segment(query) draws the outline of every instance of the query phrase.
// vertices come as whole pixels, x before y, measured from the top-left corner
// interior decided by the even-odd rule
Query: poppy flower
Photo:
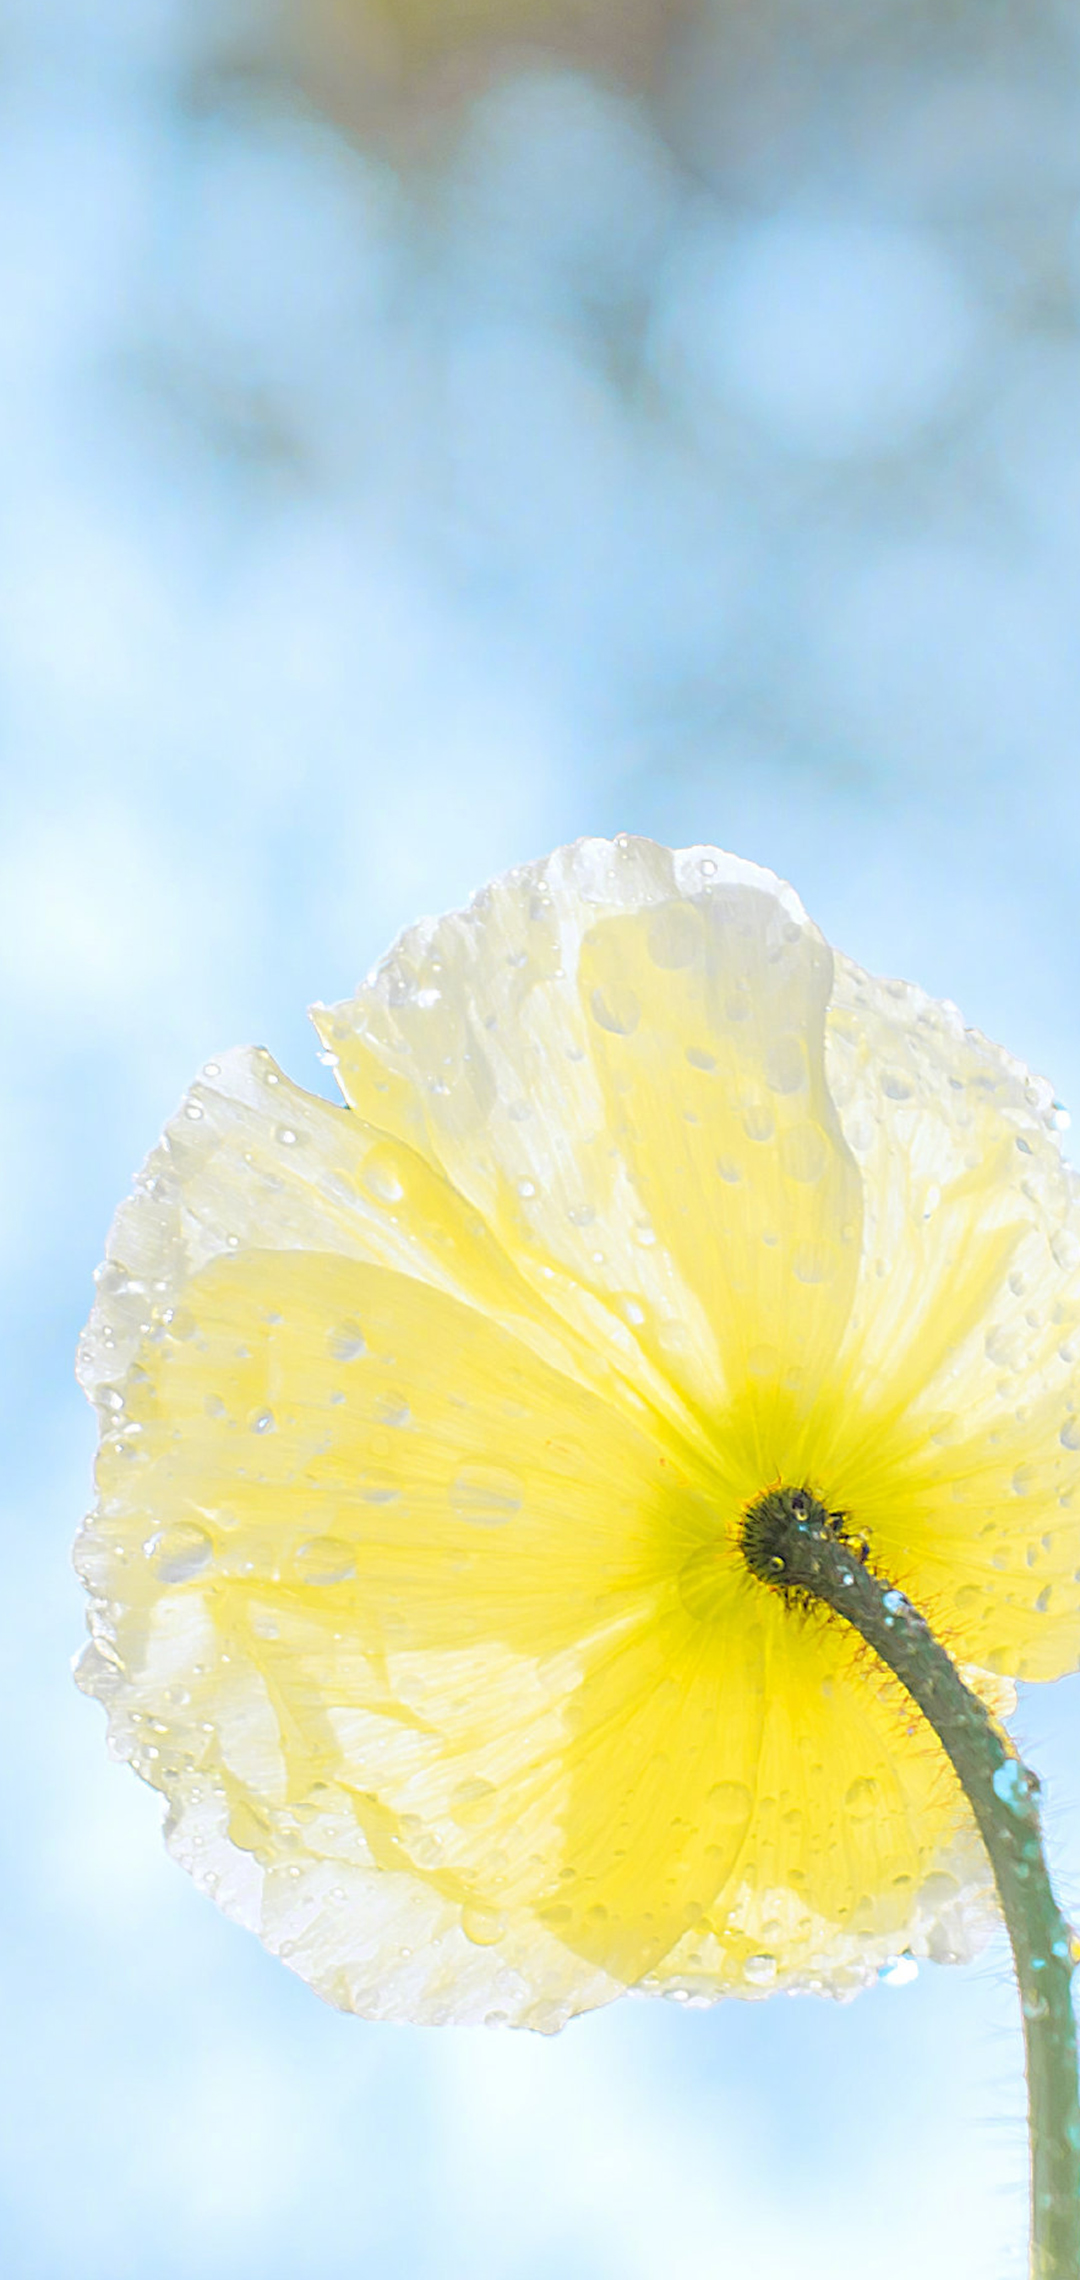
[[[509,2022],[548,2029],[629,1989],[695,2001],[795,1987],[849,1995],[900,1952],[962,1960],[987,1936],[997,1905],[971,1811],[940,1745],[904,1691],[840,1617],[767,1588],[743,1557],[745,1517],[771,1488],[804,1486],[924,1614],[983,1700],[1003,1714],[1016,1677],[1049,1678],[1076,1667],[1080,1646],[1080,1211],[1048,1087],[916,987],[873,979],[828,946],[788,885],[727,854],[588,840],[505,875],[462,912],[412,928],[350,1001],[313,1013],[346,1106],[295,1087],[263,1050],[208,1063],[116,1217],[80,1369],[102,1419],[97,1505],[79,1541],[93,1629],[79,1681],[108,1708],[111,1747],[166,1795],[168,1846],[197,1881],[332,2003],[371,2017]]]

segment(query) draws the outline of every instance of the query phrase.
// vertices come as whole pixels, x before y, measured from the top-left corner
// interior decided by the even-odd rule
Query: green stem
[[[1080,2280],[1080,2100],[1078,2094],[1076,2026],[1072,2000],[1073,1940],[1054,1899],[1041,1842],[1038,1779],[1021,1762],[921,1616],[900,1592],[873,1574],[844,1530],[843,1516],[829,1515],[808,1490],[782,1488],[763,1497],[747,1514],[742,1537],[743,1554],[756,1577],[796,1603],[819,1599],[847,1620],[902,1683],[936,1733],[968,1798],[991,1862],[1015,1961],[1025,2033],[1030,2125],[1032,2280]]]

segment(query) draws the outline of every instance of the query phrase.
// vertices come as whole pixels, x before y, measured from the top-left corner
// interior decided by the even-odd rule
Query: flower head
[[[968,1955],[992,1913],[989,1872],[946,1757],[899,1687],[838,1617],[768,1589],[746,1558],[747,1517],[778,1489],[811,1495],[922,1610],[988,1701],[1005,1707],[1011,1676],[1050,1677],[1075,1666],[1080,1648],[1080,1211],[1045,1085],[914,987],[873,980],[830,950],[786,884],[731,856],[626,840],[582,843],[500,879],[464,912],[412,929],[350,1002],[314,1014],[348,1107],[302,1092],[259,1050],[208,1064],[117,1217],[80,1368],[102,1417],[97,1504],[78,1551],[94,1610],[80,1682],[108,1705],[112,1746],[167,1795],[169,1847],[198,1880],[333,2003],[377,2017],[504,2020],[547,2028],[630,1987],[702,1999],[792,1985],[851,1992],[897,1952]]]

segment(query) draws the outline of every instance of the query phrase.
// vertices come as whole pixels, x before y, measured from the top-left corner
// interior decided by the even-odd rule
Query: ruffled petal
[[[273,1922],[258,1904],[260,1929],[306,1960],[327,1926],[296,1945],[286,1872],[305,1923],[330,1861],[364,1874],[345,1889],[366,1910],[372,1866],[435,1897],[459,1938],[513,1958],[483,2005],[513,2015],[596,2000],[661,1951],[685,1922],[684,1886],[701,1892],[700,1860],[672,1858],[673,1828],[683,1826],[682,1853],[702,1851],[702,1793],[714,1777],[703,1728],[716,1723],[717,1669],[681,1729],[659,1621],[673,1567],[712,1521],[674,1457],[579,1382],[558,1373],[475,1309],[408,1276],[325,1251],[227,1253],[200,1270],[139,1345],[98,1461],[99,1513],[83,1539],[79,1564],[99,1606],[87,1683],[111,1704],[115,1743],[172,1797],[178,1825],[214,1822],[216,1875],[224,1838],[274,1880]],[[371,1996],[374,1930],[339,1916],[345,1952],[368,1958],[346,1999],[363,2008]],[[603,1859],[619,1763],[638,1850]],[[586,1945],[560,1934],[569,1882],[596,1911]],[[413,1892],[388,1920],[396,1938],[419,1904]],[[475,2016],[476,1971],[469,1971],[459,1998]],[[438,1972],[429,1999],[441,2010],[448,1999]],[[675,1775],[658,1773],[663,1736]],[[321,1990],[342,2000],[340,1970]]]
[[[1019,1677],[1050,1678],[1076,1667],[1080,1654],[1080,1182],[1062,1159],[1050,1089],[944,1007],[906,985],[877,982],[840,960],[829,1013],[828,1072],[848,1143],[862,1170],[865,1228],[858,1286],[830,1401],[822,1405],[816,1468],[833,1506],[850,1509],[881,1564],[928,1614],[958,1657]]]
[[[351,1002],[314,1013],[348,1099],[373,1123],[395,1131],[437,1162],[478,1208],[520,1268],[592,1343],[635,1371],[652,1399],[683,1400],[707,1429],[721,1407],[750,1382],[759,1413],[796,1390],[807,1407],[844,1329],[858,1257],[859,1183],[824,1084],[823,1051],[832,956],[789,888],[769,873],[709,849],[675,855],[646,841],[584,842],[495,883],[467,911],[413,930]]]
[[[103,1419],[98,1509],[79,1546],[95,1633],[81,1677],[109,1705],[112,1743],[170,1798],[169,1843],[195,1877],[332,2001],[377,2017],[508,2019],[545,2028],[634,1984],[701,1998],[786,1985],[850,1991],[892,1951],[968,1955],[993,1918],[986,1865],[943,1753],[906,1701],[836,1617],[790,1607],[748,1575],[738,1545],[746,1504],[779,1479],[806,1482],[867,1538],[871,1559],[919,1604],[984,1694],[986,1670],[1042,1677],[1076,1665],[1080,1641],[1080,1211],[1044,1089],[945,1008],[837,962],[782,883],[727,856],[588,842],[498,882],[466,912],[413,930],[352,1002],[316,1015],[351,1109],[300,1092],[262,1052],[208,1065],[117,1218],[80,1369]]]

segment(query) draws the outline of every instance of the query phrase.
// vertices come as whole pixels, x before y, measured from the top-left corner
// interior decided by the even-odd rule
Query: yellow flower
[[[95,1612],[81,1682],[108,1705],[112,1747],[168,1795],[170,1849],[198,1880],[333,2003],[381,2018],[505,2020],[547,2028],[630,1987],[701,1999],[786,1986],[850,1993],[896,1952],[965,1957],[992,1919],[990,1879],[969,1811],[933,1734],[851,1630],[823,1607],[799,1610],[751,1576],[738,1546],[744,1510],[771,1485],[804,1483],[868,1542],[871,1562],[919,1605],[987,1700],[1005,1706],[1009,1675],[1048,1678],[1075,1666],[1080,1648],[1080,1212],[1045,1085],[912,986],[874,981],[829,949],[787,885],[731,856],[626,840],[582,843],[502,878],[462,913],[412,929],[350,1002],[314,1014],[349,1107],[297,1090],[262,1051],[208,1065],[117,1218],[81,1365],[103,1421],[98,1504],[79,1549]]]

